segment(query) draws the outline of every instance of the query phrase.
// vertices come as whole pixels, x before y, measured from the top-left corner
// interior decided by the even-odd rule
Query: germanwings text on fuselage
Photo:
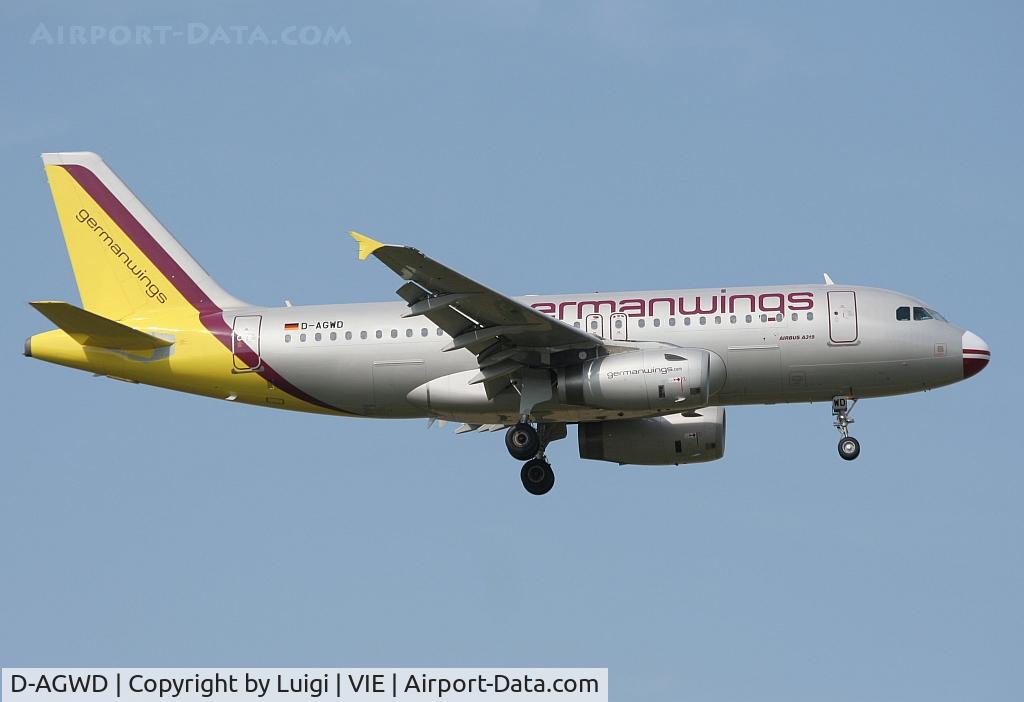
[[[575,319],[582,319],[588,314],[611,314],[620,313],[632,317],[690,315],[725,313],[756,314],[811,310],[814,305],[814,293],[809,291],[782,293],[773,292],[758,294],[727,294],[727,290],[722,288],[720,294],[685,296],[591,300],[576,300],[531,302],[531,307],[561,320],[574,317],[566,314],[566,309],[575,310]]]

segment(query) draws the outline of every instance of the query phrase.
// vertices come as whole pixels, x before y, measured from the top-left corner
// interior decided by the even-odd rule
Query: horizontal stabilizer
[[[169,346],[173,343],[98,315],[65,302],[44,301],[28,303],[81,345],[113,349],[134,350],[153,350]]]

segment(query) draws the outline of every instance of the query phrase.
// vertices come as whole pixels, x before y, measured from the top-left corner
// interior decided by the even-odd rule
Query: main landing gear
[[[505,440],[510,455],[518,460],[526,460],[521,471],[521,478],[524,488],[533,495],[543,495],[550,491],[554,484],[555,478],[553,469],[544,456],[544,452],[549,442],[566,437],[566,429],[564,424],[538,424],[536,428],[524,420],[508,429]]]
[[[521,478],[524,488],[533,495],[543,495],[550,491],[554,484],[555,477],[554,472],[549,463],[544,458],[534,458],[525,463],[521,471]]]
[[[851,461],[857,458],[860,453],[860,445],[858,440],[849,435],[848,425],[854,422],[850,415],[857,400],[844,396],[833,397],[833,405],[834,425],[841,435],[838,445],[838,453],[844,460]]]
[[[511,456],[516,459],[525,461],[536,456],[540,448],[540,439],[538,433],[531,424],[524,423],[518,423],[507,430],[505,440],[506,446]]]

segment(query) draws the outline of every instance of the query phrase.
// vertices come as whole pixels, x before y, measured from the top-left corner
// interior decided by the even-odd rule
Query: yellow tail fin
[[[142,204],[97,154],[85,152],[43,154],[43,161],[84,308],[105,318],[117,320],[141,316],[157,316],[161,310],[192,306],[201,313],[246,305],[224,291],[199,265]]]

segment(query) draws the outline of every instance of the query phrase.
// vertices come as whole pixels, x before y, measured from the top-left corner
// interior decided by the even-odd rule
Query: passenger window
[[[413,335],[413,330],[410,328],[406,330],[406,337],[412,337]]]
[[[320,332],[316,332],[314,336],[314,340],[318,342],[322,340],[322,335]]]
[[[367,339],[367,333],[366,331],[362,331],[360,334],[360,338],[364,340]]]
[[[642,318],[638,320],[638,327],[643,328],[646,324],[646,320]]]
[[[337,339],[337,333],[335,332],[331,332],[330,335],[330,340],[332,341],[336,341]]]
[[[397,338],[398,336],[398,330],[396,329],[392,329],[390,333],[391,338]]]
[[[896,313],[896,321],[910,321],[910,308],[907,306],[902,306],[897,308]]]
[[[655,318],[653,321],[653,326],[656,327],[660,327],[661,321],[660,323],[660,318]]]
[[[668,321],[669,326],[675,326],[676,324],[676,318],[672,317],[671,316]]]
[[[346,340],[351,340],[352,338],[352,332],[350,331],[348,332],[346,332],[345,337]]]
[[[684,325],[689,326],[691,323],[691,318],[689,317],[685,317],[684,320]]]
[[[699,321],[700,325],[706,325],[706,317],[703,316],[699,318]]]
[[[808,312],[806,316],[807,316],[807,320],[809,321],[813,320],[814,317],[813,312]]]
[[[300,342],[305,342],[306,340],[307,335],[305,333],[301,333],[299,338]]]
[[[426,328],[422,328],[421,331],[421,336],[424,337],[428,336],[428,329]]]
[[[737,322],[737,318],[736,315],[731,315],[730,318],[730,323],[734,324]]]
[[[921,307],[913,307],[914,319],[916,321],[921,321],[928,320],[932,319],[932,317],[925,308]]]
[[[715,319],[715,324],[721,324],[721,320],[722,320],[721,316],[716,316]]]
[[[438,337],[439,336],[442,336],[444,333],[443,329],[439,328],[438,328],[436,333]]]
[[[286,334],[284,337],[284,341],[287,343],[290,343],[291,339],[291,335],[290,334]]]
[[[746,324],[747,323],[751,323],[752,321],[752,316],[749,314],[748,313],[745,317]]]
[[[376,338],[381,339],[383,335],[383,334],[382,330],[376,330],[375,334]]]

